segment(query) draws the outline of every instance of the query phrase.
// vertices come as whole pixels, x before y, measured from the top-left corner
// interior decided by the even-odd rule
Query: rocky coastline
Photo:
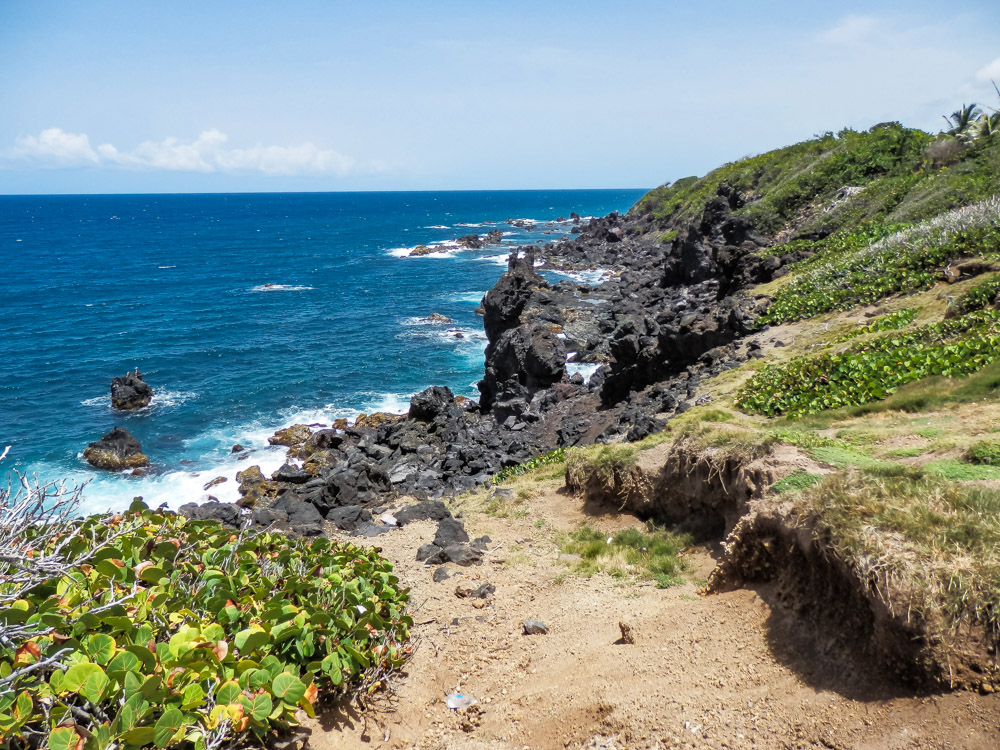
[[[762,259],[757,251],[769,243],[733,212],[741,199],[725,184],[706,205],[700,222],[679,228],[666,243],[649,216],[639,212],[595,218],[579,226],[579,235],[556,243],[513,249],[506,271],[482,301],[483,324],[488,341],[479,403],[453,395],[449,388],[434,386],[413,397],[407,415],[366,415],[351,426],[343,422],[321,430],[298,424],[277,432],[270,443],[288,446],[287,463],[267,478],[253,465],[239,475],[242,510],[224,503],[186,504],[181,513],[237,525],[247,518],[255,525],[306,535],[321,534],[327,521],[343,532],[374,535],[393,528],[378,520],[398,497],[432,500],[465,492],[489,482],[494,474],[552,449],[597,443],[639,440],[663,428],[669,419],[693,406],[698,383],[756,355],[751,346],[742,341],[765,303],[745,295],[742,290],[774,278],[793,257]],[[556,270],[566,273],[603,271],[607,279],[595,287],[568,279],[549,284],[538,270]],[[575,365],[588,366],[593,373],[586,379]]]

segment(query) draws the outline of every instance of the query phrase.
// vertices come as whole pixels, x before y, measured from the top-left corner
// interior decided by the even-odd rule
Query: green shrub
[[[966,454],[966,458],[970,463],[993,466],[1000,466],[1000,442],[994,441],[980,441],[969,447]]]
[[[961,318],[923,327],[908,333],[881,336],[859,344],[841,353],[795,358],[784,364],[767,366],[758,371],[737,394],[736,406],[749,412],[772,416],[780,414],[795,416],[883,399],[900,386],[932,375],[957,376],[971,374],[1000,357],[1000,311],[986,309]]]
[[[85,518],[73,532],[54,542],[72,558],[76,550],[98,547],[100,551],[89,561],[35,587],[0,613],[0,626],[33,625],[36,633],[19,647],[0,645],[0,732],[12,749],[47,744],[51,750],[192,746],[201,750],[248,731],[260,739],[294,723],[299,707],[311,715],[318,699],[324,695],[376,689],[386,673],[404,663],[410,618],[405,612],[408,595],[377,552],[321,539],[302,541],[269,534],[239,535],[214,523],[148,510],[139,501],[127,515]],[[25,556],[37,555],[30,536],[22,541]],[[0,581],[0,595],[10,582]]]

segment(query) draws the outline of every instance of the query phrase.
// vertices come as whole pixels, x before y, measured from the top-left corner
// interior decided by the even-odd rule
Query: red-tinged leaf
[[[216,657],[220,662],[224,660],[228,654],[229,650],[228,643],[224,640],[219,640],[212,649]]]
[[[178,667],[172,670],[166,681],[168,688],[172,688],[172,684],[174,680],[178,675],[182,674],[186,671],[183,667]]]
[[[316,685],[312,682],[307,688],[304,695],[305,699],[311,704],[315,702],[318,695],[318,689]]]

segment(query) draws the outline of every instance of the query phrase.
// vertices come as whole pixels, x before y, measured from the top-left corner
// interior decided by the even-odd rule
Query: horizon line
[[[0,198],[28,197],[111,197],[134,196],[162,196],[175,195],[179,196],[236,195],[301,195],[362,194],[425,193],[444,193],[557,192],[636,191],[649,191],[659,186],[649,187],[577,188],[496,188],[421,189],[409,190],[312,190],[254,191],[209,191],[193,192],[181,191],[159,192],[106,192],[84,193],[6,193],[0,192]]]

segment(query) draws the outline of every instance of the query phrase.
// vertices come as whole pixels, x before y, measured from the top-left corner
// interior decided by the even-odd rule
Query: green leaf
[[[246,696],[242,696],[238,699],[248,714],[257,722],[262,722],[266,721],[273,708],[273,703],[270,695],[263,693],[250,698]]]
[[[306,686],[299,678],[289,672],[283,672],[273,679],[272,686],[272,693],[278,698],[290,704],[296,704],[305,694]]]
[[[98,664],[104,666],[110,661],[115,652],[116,644],[114,637],[104,634],[96,634],[88,637],[84,644],[84,648],[89,657]]]
[[[168,708],[157,721],[154,727],[154,743],[156,747],[163,748],[170,744],[172,738],[185,723],[184,715],[181,711],[175,708]]]
[[[239,685],[235,680],[231,680],[222,684],[216,692],[215,697],[216,703],[222,705],[235,703],[242,690]]]
[[[155,742],[156,734],[156,730],[154,727],[145,726],[132,729],[124,733],[122,737],[129,745],[146,746]]]
[[[80,738],[73,727],[58,727],[51,732],[48,739],[50,750],[75,750]]]
[[[142,569],[138,576],[142,581],[150,583],[157,583],[167,575],[162,568],[154,565]]]
[[[122,651],[115,656],[107,666],[107,672],[112,675],[123,672],[138,672],[142,665],[142,661],[134,654],[128,651]]]
[[[238,632],[234,639],[234,643],[242,656],[247,656],[266,645],[270,644],[270,635],[258,626],[255,626]]]

